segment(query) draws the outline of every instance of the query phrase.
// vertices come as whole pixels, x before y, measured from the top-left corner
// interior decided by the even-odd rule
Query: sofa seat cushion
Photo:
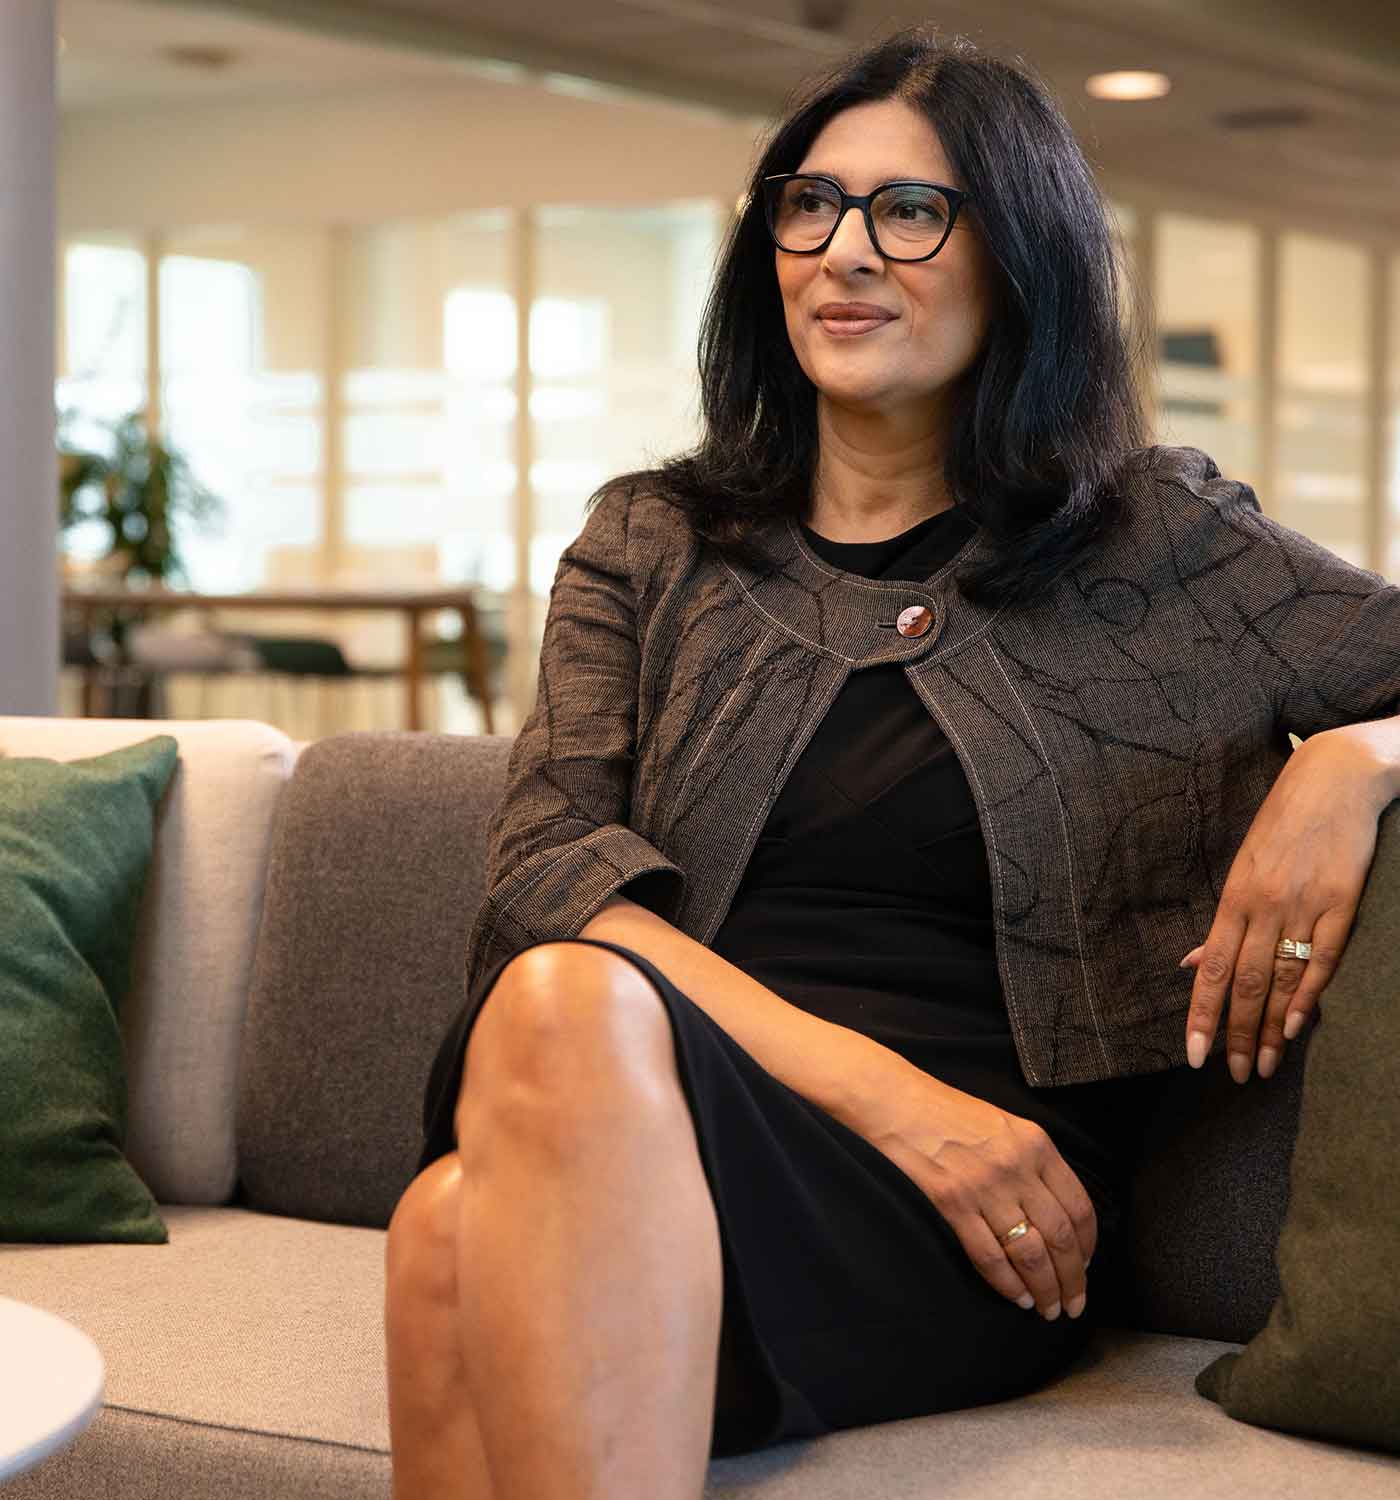
[[[17,1482],[5,1500],[88,1494],[222,1500],[388,1494],[388,1435],[382,1323],[384,1232],[274,1217],[239,1208],[162,1208],[172,1235],[168,1246],[0,1247],[0,1281],[7,1293],[65,1316],[94,1337],[107,1362],[106,1410],[69,1450]],[[706,1494],[717,1500],[924,1500],[933,1492],[945,1500],[1118,1500],[1172,1493],[1225,1500],[1269,1500],[1281,1493],[1387,1500],[1400,1489],[1400,1460],[1242,1425],[1193,1391],[1194,1373],[1232,1344],[1106,1330],[1072,1371],[1039,1392],[1012,1402],[865,1428],[712,1462]]]
[[[831,1434],[820,1439],[711,1462],[706,1495],[727,1500],[1014,1500],[1276,1500],[1281,1495],[1312,1500],[1392,1500],[1400,1491],[1400,1460],[1374,1452],[1271,1432],[1234,1421],[1193,1390],[1194,1375],[1200,1364],[1238,1347],[1221,1341],[1101,1329],[1084,1357],[1060,1379],[1028,1396],[992,1405]]]
[[[73,1322],[95,1341],[106,1362],[105,1402],[109,1406],[187,1421],[388,1451],[384,1373],[383,1307],[385,1234],[380,1231],[269,1216],[237,1207],[160,1205],[171,1236],[166,1246],[0,1246],[0,1283],[9,1297],[34,1303]]]

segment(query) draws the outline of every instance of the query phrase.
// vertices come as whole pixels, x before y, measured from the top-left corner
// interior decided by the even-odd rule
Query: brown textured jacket
[[[534,940],[574,936],[618,888],[705,944],[721,925],[766,817],[796,761],[852,670],[897,660],[947,737],[970,783],[989,857],[999,972],[1020,1062],[1031,1085],[1058,1085],[1155,1071],[1181,1063],[1192,974],[1177,963],[1208,934],[1231,862],[1298,736],[1400,712],[1400,589],[1264,515],[1248,485],[1226,479],[1199,449],[1159,446],[1137,451],[1125,471],[1125,520],[1035,604],[988,610],[963,601],[952,574],[985,545],[980,527],[955,558],[923,583],[869,581],[816,557],[790,519],[765,526],[763,570],[731,564],[695,538],[682,513],[659,496],[606,494],[560,559],[543,638],[537,701],[511,749],[504,797],[489,826],[486,894],[470,939],[466,983]],[[922,636],[901,636],[892,622],[911,603],[929,607],[934,623]]]

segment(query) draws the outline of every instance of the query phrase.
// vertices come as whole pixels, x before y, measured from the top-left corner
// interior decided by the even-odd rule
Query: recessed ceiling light
[[[1093,97],[1114,100],[1136,100],[1162,97],[1170,91],[1171,85],[1168,76],[1160,72],[1124,70],[1091,75],[1085,82],[1086,91]]]

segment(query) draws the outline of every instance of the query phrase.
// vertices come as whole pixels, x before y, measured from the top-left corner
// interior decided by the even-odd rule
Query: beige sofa
[[[182,763],[162,809],[126,1028],[132,1101],[129,1153],[160,1201],[171,1235],[169,1246],[0,1246],[0,1290],[68,1317],[96,1340],[108,1364],[104,1410],[78,1442],[7,1488],[7,1499],[172,1500],[387,1497],[389,1469],[382,1324],[384,1226],[415,1165],[422,1081],[442,1027],[458,1001],[463,939],[480,897],[484,824],[500,794],[508,739],[386,734],[340,736],[303,749],[264,724],[0,719],[0,749],[70,759],[165,731],[179,737]],[[1013,1402],[856,1430],[711,1463],[706,1495],[760,1499],[1129,1500],[1133,1497],[1397,1496],[1400,1459],[1248,1427],[1193,1392],[1194,1373],[1261,1327],[1277,1288],[1271,1257],[1285,1203],[1303,1048],[1296,1043],[1276,1079],[1238,1089],[1220,1067],[1182,1075],[1153,1121],[1135,1209],[1132,1283],[1090,1286],[1107,1321],[1084,1360],[1048,1388]]]

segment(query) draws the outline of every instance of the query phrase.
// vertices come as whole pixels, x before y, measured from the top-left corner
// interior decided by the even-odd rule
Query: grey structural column
[[[48,715],[56,712],[58,665],[57,459],[55,449],[55,242],[56,36],[54,0],[4,0],[0,5],[0,714]]]

